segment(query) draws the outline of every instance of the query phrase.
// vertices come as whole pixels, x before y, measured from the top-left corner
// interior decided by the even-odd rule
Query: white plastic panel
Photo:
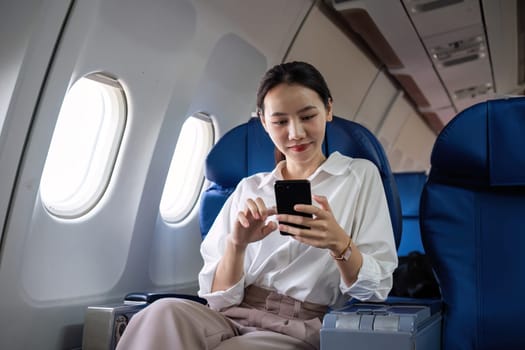
[[[126,10],[142,8],[141,1],[116,0],[109,2],[80,2],[76,4],[48,80],[35,121],[33,136],[28,145],[25,164],[21,173],[21,182],[28,184],[18,190],[11,218],[13,232],[23,232],[26,238],[16,259],[20,259],[22,287],[30,300],[36,304],[89,296],[110,291],[119,281],[125,270],[136,221],[144,219],[138,213],[151,153],[155,146],[157,134],[173,89],[173,80],[168,78],[184,68],[177,66],[177,49],[172,41],[190,42],[195,26],[196,16],[195,9],[187,3],[158,0],[149,3],[149,9],[140,20],[133,20]],[[77,76],[83,76],[96,68],[116,77],[126,90],[129,107],[128,125],[110,182],[99,205],[86,215],[74,220],[62,220],[52,217],[42,206],[36,192],[51,134],[65,91]]]
[[[399,150],[402,154],[402,161],[393,165],[393,172],[410,171],[415,171],[428,170],[430,167],[430,154],[437,135],[429,128],[419,116],[415,112],[410,114],[403,126],[396,141],[393,146],[393,150]]]
[[[268,65],[272,66],[281,62],[303,19],[314,0],[261,0],[197,0],[198,8],[200,3],[206,6],[205,11],[210,11],[211,19],[216,26],[218,17],[224,19],[229,31],[234,32],[261,52],[265,53]],[[225,32],[217,31],[220,37]]]
[[[2,135],[3,126],[11,97],[15,88],[16,80],[20,72],[24,55],[29,39],[30,32],[36,22],[37,11],[34,11],[36,0],[32,3],[28,1],[20,2],[20,6],[9,6],[7,1],[0,3],[0,11],[3,15],[0,24],[0,45],[1,49],[0,72],[0,135]],[[2,145],[2,139],[0,139],[0,150]],[[17,35],[12,35],[14,31]]]
[[[411,103],[409,103],[406,97],[401,94],[398,95],[378,133],[376,134],[383,146],[387,154],[393,172],[429,170],[429,159],[430,153],[436,138],[435,134],[421,118],[417,113]]]
[[[383,146],[389,158],[390,162],[392,162],[391,154],[394,144],[399,136],[404,125],[409,116],[415,112],[412,106],[402,94],[400,94],[392,105],[386,118],[380,129],[376,134]]]
[[[334,102],[334,114],[349,119],[354,119],[359,106],[364,98],[378,71],[378,67],[315,6],[310,13],[294,43],[286,60],[289,61],[300,60],[309,62],[318,68],[325,78],[333,96]]]
[[[403,0],[412,19],[421,37],[427,37],[435,34],[450,32],[468,26],[482,22],[478,0],[465,0],[459,1],[454,4],[433,9],[429,11],[419,12],[416,9],[422,5],[432,3],[438,3],[434,0]]]
[[[17,194],[10,229],[18,233],[19,250],[12,250],[13,263],[20,266],[23,290],[31,301],[38,304],[111,293],[117,298],[131,289],[145,289],[153,287],[147,267],[169,265],[172,256],[185,257],[184,266],[192,269],[169,271],[169,276],[153,272],[158,284],[196,282],[200,261],[199,252],[200,235],[196,216],[192,215],[183,225],[163,229],[156,227],[161,190],[178,132],[188,111],[208,110],[218,117],[220,127],[226,130],[249,117],[255,103],[255,93],[259,79],[267,67],[266,55],[275,55],[284,44],[283,37],[267,39],[265,48],[276,50],[263,53],[246,43],[242,36],[249,36],[246,31],[232,22],[226,5],[220,12],[210,12],[206,2],[192,4],[186,1],[156,0],[145,5],[142,1],[114,0],[97,2],[79,2],[74,9],[42,99],[35,125],[35,136],[28,145],[27,158],[20,182],[25,184]],[[91,71],[105,71],[118,78],[128,93],[129,122],[111,182],[101,204],[88,215],[73,221],[58,220],[50,216],[39,203],[36,190],[48,144],[63,96],[71,82]],[[309,2],[296,1],[294,6],[286,5],[288,17],[279,24],[284,31],[290,31],[292,24],[301,22],[299,15],[307,9]],[[178,230],[179,244],[171,245],[162,238]],[[122,290],[118,288],[122,278],[129,287]],[[166,254],[159,254],[158,249],[166,250]],[[290,16],[298,19],[290,23]],[[265,35],[261,28],[260,37]]]
[[[244,122],[250,118],[250,108],[255,105],[255,96],[259,81],[266,70],[267,64],[264,54],[236,34],[228,33],[217,41],[211,52],[207,63],[194,95],[190,109],[200,108],[209,111],[213,111],[213,115],[225,125],[231,122],[231,118],[241,118]],[[194,281],[202,265],[198,247],[201,241],[201,235],[197,220],[198,204],[186,219],[178,223],[170,224],[158,218],[152,239],[149,272],[151,279],[156,285],[165,286],[182,281],[187,282]],[[187,249],[189,241],[195,248]],[[185,225],[184,233],[179,229]]]
[[[42,83],[43,83],[48,65],[52,57],[55,43],[60,34],[61,27],[66,19],[71,0],[48,0],[45,4],[39,0],[27,0],[14,3],[4,1],[0,3],[0,123],[0,180],[0,243],[4,242],[5,225],[13,188],[16,181],[17,169],[22,156],[24,145]]]
[[[436,110],[430,111],[435,114],[443,124],[444,125],[448,124],[451,120],[455,117],[456,113],[455,109],[453,107],[449,107],[449,108],[438,109]]]
[[[238,124],[247,120],[251,117],[251,112],[255,110],[256,93],[260,79],[269,65],[264,54],[240,36],[233,33],[224,33],[213,45],[203,66],[203,70],[191,100],[189,111],[201,110],[211,113],[220,121],[220,125],[226,131]]]
[[[364,99],[361,104],[354,121],[358,122],[366,127],[375,134],[380,128],[399,92],[396,87],[389,78],[383,71],[379,71]]]
[[[490,53],[495,82],[495,90],[499,96],[515,93],[523,90],[523,85],[520,86],[518,81],[519,75],[519,69],[518,47],[519,45],[517,15],[517,2],[522,0],[482,0],[483,17],[485,22],[488,45],[490,49]]]

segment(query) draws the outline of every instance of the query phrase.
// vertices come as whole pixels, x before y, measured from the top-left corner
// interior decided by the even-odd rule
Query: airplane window
[[[40,185],[40,196],[47,210],[58,217],[67,218],[73,218],[78,217],[86,213],[94,207],[101,197],[109,182],[110,177],[124,130],[126,115],[126,102],[123,89],[117,81],[105,75],[99,74],[91,74],[78,80],[67,92],[61,107],[46,160]]]
[[[170,165],[160,204],[160,213],[162,218],[166,221],[172,223],[180,221],[186,217],[194,207],[198,199],[198,196],[204,183],[204,161],[214,142],[214,130],[211,117],[207,113],[198,112],[188,118],[184,123],[181,130]]]

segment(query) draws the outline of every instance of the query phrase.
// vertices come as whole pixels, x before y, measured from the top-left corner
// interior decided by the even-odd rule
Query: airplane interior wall
[[[0,180],[0,349],[70,349],[80,347],[85,306],[119,302],[130,291],[159,290],[196,291],[197,274],[202,264],[199,252],[200,236],[196,207],[179,223],[166,223],[159,214],[159,203],[179,132],[187,117],[199,111],[212,115],[216,139],[234,126],[249,119],[255,107],[255,94],[260,77],[270,67],[284,60],[306,60],[316,65],[327,78],[335,100],[335,114],[362,123],[379,136],[391,158],[393,170],[420,170],[429,168],[428,154],[435,136],[419,117],[410,103],[377,62],[333,23],[318,2],[303,0],[236,1],[232,0],[97,0],[87,1],[47,0],[25,0],[9,4],[9,11],[0,11],[0,29],[10,26],[9,37],[3,29],[0,38],[6,42],[0,59]],[[107,188],[99,202],[87,214],[71,219],[56,217],[42,204],[39,189],[41,176],[58,115],[66,92],[79,78],[94,73],[103,74],[120,82],[126,97],[127,111],[123,137]],[[414,128],[424,131],[414,138]]]
[[[430,128],[423,120],[401,90],[385,72],[376,59],[342,31],[326,13],[326,9],[322,5],[313,8],[292,46],[286,60],[305,60],[312,63],[323,73],[331,90],[334,100],[334,114],[363,124],[379,138],[388,155],[393,172],[429,170],[430,165],[429,155],[436,136]],[[418,124],[415,135],[413,124]]]

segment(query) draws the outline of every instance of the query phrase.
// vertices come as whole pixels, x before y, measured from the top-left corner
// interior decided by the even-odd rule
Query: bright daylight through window
[[[204,182],[204,161],[214,142],[214,130],[212,121],[209,115],[202,113],[195,113],[186,120],[183,125],[181,130],[170,165],[160,204],[160,213],[163,219],[168,222],[177,222],[183,219],[189,214],[196,204]]]
[[[123,135],[126,117],[126,102],[123,90],[119,83],[113,79],[101,74],[91,74],[76,81],[65,96],[56,125],[46,160],[40,186],[40,194],[42,200],[49,212],[57,216],[65,218],[72,218],[81,216],[93,208],[99,201],[107,187]]]

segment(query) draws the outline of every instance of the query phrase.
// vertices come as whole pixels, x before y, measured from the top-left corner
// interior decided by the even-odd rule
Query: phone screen
[[[276,180],[274,187],[277,210],[278,214],[290,214],[308,217],[312,217],[312,215],[295,211],[293,208],[295,204],[311,204],[311,195],[310,182],[307,180]],[[310,227],[284,222],[281,223],[300,228],[308,228]],[[281,231],[281,234],[286,235],[290,235],[289,233]]]

